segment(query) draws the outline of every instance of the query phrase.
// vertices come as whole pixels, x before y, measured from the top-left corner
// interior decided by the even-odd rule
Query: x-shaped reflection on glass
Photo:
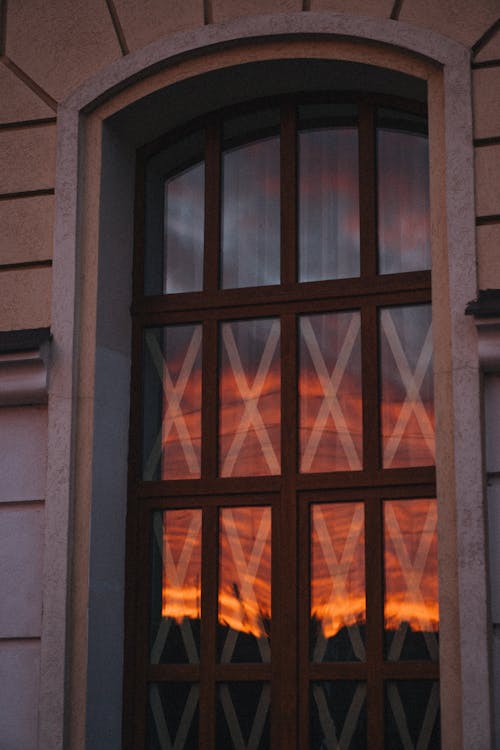
[[[179,375],[175,384],[172,379],[169,370],[167,361],[164,357],[154,333],[150,331],[146,332],[145,339],[156,369],[162,383],[167,407],[160,430],[146,465],[143,477],[147,480],[153,479],[158,462],[161,458],[163,447],[171,431],[175,427],[179,436],[180,442],[190,473],[194,476],[199,475],[200,469],[199,459],[194,449],[191,436],[187,427],[181,404],[183,396],[185,391],[201,346],[202,336],[201,327],[195,326]]]
[[[168,581],[182,602],[182,592],[189,566],[195,547],[199,544],[201,524],[201,511],[193,513],[184,541],[180,557],[177,564],[175,563],[170,545],[163,532],[163,519],[159,514],[154,517],[154,533],[159,549],[163,556],[163,581]],[[172,616],[162,618],[151,652],[151,660],[153,664],[159,663],[164,649],[173,620]],[[189,620],[184,617],[179,624],[189,663],[198,663],[199,659],[196,645]]]
[[[248,383],[230,324],[224,325],[222,330],[224,342],[238,390],[244,403],[244,411],[230,447],[224,459],[221,472],[223,476],[231,476],[236,462],[248,432],[252,426],[262,448],[263,454],[271,474],[280,474],[280,465],[266,427],[258,407],[259,402],[265,383],[280,337],[280,330],[279,321],[273,321],[267,341],[252,386]]]
[[[383,310],[381,316],[381,324],[384,331],[406,391],[406,395],[399,414],[398,418],[384,449],[384,467],[390,467],[393,461],[412,413],[414,413],[419,425],[428,448],[433,458],[435,453],[434,438],[434,430],[420,395],[420,390],[432,358],[432,331],[430,325],[413,374],[412,372],[389,310]]]
[[[427,750],[431,739],[439,707],[439,689],[437,683],[434,683],[431,689],[423,721],[421,725],[419,736],[415,746],[410,736],[406,714],[396,684],[390,683],[388,686],[388,692],[389,700],[391,705],[402,744],[403,750]]]
[[[242,623],[255,624],[255,632],[266,633],[260,607],[254,589],[254,585],[261,561],[269,541],[271,528],[271,513],[269,508],[262,509],[262,515],[253,545],[249,560],[246,559],[232,510],[228,508],[223,511],[223,527],[230,546],[240,585],[240,603],[242,610]],[[221,663],[230,663],[238,635],[237,631],[232,629],[228,633],[221,656]],[[270,648],[268,638],[264,635],[258,638],[258,645],[261,656],[263,662],[270,662]]]
[[[437,509],[435,503],[431,501],[421,534],[415,559],[413,564],[411,563],[401,530],[394,510],[388,502],[385,507],[385,522],[396,553],[407,588],[403,607],[408,604],[418,606],[417,612],[422,612],[427,609],[421,591],[421,584],[437,524]],[[438,656],[437,638],[432,631],[430,620],[421,614],[417,614],[417,618],[422,630],[430,656],[435,660]],[[389,661],[398,661],[401,655],[407,630],[407,627],[400,627],[394,636],[392,640],[388,655]]]
[[[360,327],[360,318],[358,314],[353,314],[341,348],[332,373],[329,373],[310,320],[306,317],[301,318],[301,332],[308,349],[318,377],[324,396],[323,400],[319,409],[302,458],[301,467],[302,472],[309,472],[315,456],[329,416],[330,414],[337,429],[337,433],[346,455],[351,470],[359,470],[361,466],[360,458],[345,419],[337,394],[346,368],[354,348]]]
[[[224,684],[220,686],[220,697],[226,718],[232,741],[234,750],[258,750],[266,719],[269,708],[270,700],[270,689],[268,684],[263,685],[251,730],[247,743],[245,743],[228,686]]]
[[[318,714],[324,737],[322,746],[327,750],[347,750],[350,746],[351,741],[357,728],[359,717],[365,700],[366,692],[366,686],[363,684],[359,684],[356,689],[348,711],[339,738],[337,734],[337,729],[328,707],[325,691],[323,685],[314,685],[313,690],[314,697],[318,710]]]
[[[150,704],[157,732],[158,739],[161,750],[184,750],[186,741],[196,709],[199,698],[199,691],[198,686],[193,685],[190,689],[186,703],[184,707],[175,738],[174,742],[172,742],[166,721],[163,707],[157,685],[152,685],[150,695]]]
[[[313,518],[315,530],[319,540],[332,582],[331,598],[336,598],[341,601],[349,601],[349,593],[346,586],[346,582],[351,567],[354,563],[360,535],[363,531],[363,507],[359,504],[355,509],[339,563],[326,522],[319,506],[315,506]],[[361,661],[365,660],[365,649],[358,625],[354,624],[347,628],[355,656]],[[321,628],[314,649],[313,660],[320,663],[324,657],[327,645],[327,641]],[[345,623],[345,615],[341,616]]]

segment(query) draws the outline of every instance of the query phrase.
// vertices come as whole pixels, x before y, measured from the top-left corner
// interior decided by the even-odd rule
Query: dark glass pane
[[[299,128],[327,127],[343,127],[357,125],[358,109],[356,104],[345,102],[314,102],[305,104],[299,105],[298,110],[298,118]]]
[[[148,737],[147,746],[148,750],[164,750],[172,748],[176,750],[198,750],[199,696],[199,688],[197,684],[181,683],[152,683],[149,689],[148,724]]]
[[[360,312],[348,312],[300,316],[300,363],[299,386],[300,421],[300,471],[313,472],[347,470],[360,470],[362,466],[362,421]]]
[[[311,660],[315,662],[366,660],[365,637],[366,613],[365,582],[365,553],[364,512],[362,503],[313,504],[311,511]]]
[[[404,129],[391,129],[379,128],[377,138],[378,184],[379,272],[383,274],[428,269],[431,263],[430,244],[429,190],[429,163],[427,138],[425,134],[405,131]],[[408,123],[402,123],[403,128]]]
[[[221,750],[267,750],[271,747],[270,742],[270,688],[267,683],[251,682],[233,682],[219,684],[216,718],[216,747]]]
[[[228,288],[275,284],[280,283],[280,154],[278,137],[270,137],[227,151],[223,154],[222,243],[222,273],[221,284],[223,288]]]
[[[384,502],[385,603],[384,607],[386,658],[391,661],[422,659],[438,660],[439,609],[438,604],[437,534],[437,504],[435,499],[415,499]]]
[[[395,750],[407,750],[415,748],[419,750],[439,750],[441,746],[440,737],[439,686],[436,681],[409,681],[387,682],[385,693],[385,747]]]
[[[310,750],[328,750],[332,749],[353,750],[366,750],[367,746],[366,711],[366,687],[364,683],[351,681],[312,682],[310,700]],[[393,745],[386,745],[392,749]]]
[[[204,171],[204,163],[193,166],[165,182],[164,231],[165,274],[164,288],[167,293],[198,291],[203,288],[204,211],[204,192],[205,188]]]
[[[267,507],[240,507],[236,508],[225,508],[220,511],[219,572],[218,657],[222,663],[239,662],[270,662],[271,594],[271,509]]]
[[[433,465],[435,461],[434,404],[433,391],[431,309],[430,305],[407,306],[381,309],[380,323],[382,399],[381,410],[383,453],[383,467],[388,468]]]
[[[145,295],[201,290],[202,286],[203,247],[204,241],[204,167],[203,163],[204,133],[199,131],[178,141],[171,147],[151,157],[147,163],[145,193],[145,252],[144,257]]]
[[[256,320],[228,322],[221,325],[221,365],[219,379],[220,412],[219,423],[219,469],[221,476],[244,476],[280,474],[280,464],[280,322],[275,319],[260,319]]]
[[[202,512],[198,509],[181,509],[153,513],[151,612],[151,663],[198,663],[200,647],[201,585],[201,534]]]
[[[184,325],[147,329],[144,334],[143,353],[143,480],[196,478],[200,477],[201,433],[201,350],[202,330],[201,325]]]
[[[329,128],[305,131],[299,134],[299,282],[351,277],[359,276],[359,223],[358,146],[357,131],[353,128]]]

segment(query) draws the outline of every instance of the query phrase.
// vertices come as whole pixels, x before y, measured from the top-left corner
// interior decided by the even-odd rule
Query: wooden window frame
[[[383,469],[381,461],[378,309],[383,307],[431,303],[431,271],[419,271],[383,275],[377,273],[376,107],[389,107],[425,116],[425,105],[391,97],[342,93],[305,95],[253,102],[208,116],[154,142],[138,151],[132,317],[133,323],[133,353],[127,530],[124,710],[124,748],[146,748],[147,683],[152,682],[196,681],[200,683],[200,749],[215,749],[215,685],[222,680],[271,680],[271,747],[308,749],[309,717],[309,682],[314,679],[361,679],[367,682],[367,733],[372,749],[384,747],[383,682],[393,679],[440,679],[438,662],[391,662],[384,660],[383,627],[383,500],[436,497],[434,466]],[[206,565],[202,573],[202,632],[200,665],[153,665],[149,664],[150,518],[153,511],[190,506],[203,509],[202,558],[208,561],[216,539],[218,507],[268,503],[273,508],[272,547],[280,553],[272,558],[273,659],[271,664],[216,664],[215,639],[217,612],[217,564]],[[297,102],[352,102],[358,105],[359,161],[360,273],[358,278],[298,283],[297,276],[298,195],[297,186]],[[226,117],[278,104],[281,110],[281,285],[220,290],[221,180],[222,123]],[[300,473],[298,467],[298,413],[297,382],[298,316],[303,313],[332,312],[355,309],[361,312],[363,424],[363,469],[354,472]],[[218,477],[217,398],[218,324],[224,320],[281,317],[282,427],[282,472],[280,476]],[[309,557],[298,553],[301,535],[309,528],[309,504],[326,499],[365,502],[366,517],[366,548],[372,551],[366,562],[367,611],[366,662],[311,664],[308,647],[309,609]],[[202,454],[200,479],[145,481],[141,479],[141,390],[142,334],[145,327],[198,322],[203,326],[202,365]],[[144,295],[144,258],[145,174],[148,159],[184,135],[205,128],[205,248],[202,292]],[[289,648],[290,632],[296,633],[296,648]]]

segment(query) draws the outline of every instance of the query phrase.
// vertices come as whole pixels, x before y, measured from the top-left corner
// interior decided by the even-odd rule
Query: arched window
[[[264,748],[439,748],[437,547],[434,453],[428,164],[425,112],[419,106],[386,97],[345,95],[278,98],[214,114],[143,149],[139,158],[134,295],[134,349],[128,547],[128,655],[127,738],[131,747],[260,750]]]

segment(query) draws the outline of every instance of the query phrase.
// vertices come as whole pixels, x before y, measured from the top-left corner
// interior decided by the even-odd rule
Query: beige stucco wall
[[[256,14],[325,11],[384,19],[437,32],[456,41],[470,51],[473,96],[478,277],[480,288],[500,287],[499,245],[500,241],[500,29],[498,0],[448,0],[438,3],[433,0],[354,0],[188,0],[184,1],[136,0],[4,0],[0,47],[0,332],[51,325],[51,274],[55,177],[55,150],[58,106],[83,82],[122,57],[178,31],[195,32],[202,27]],[[37,739],[39,646],[42,624],[42,604],[30,594],[34,586],[40,588],[41,552],[45,542],[43,465],[46,435],[45,407],[36,407],[36,430],[25,427],[34,407],[21,407],[13,411],[0,408],[0,431],[18,436],[12,449],[18,463],[7,460],[0,467],[10,478],[0,502],[0,526],[7,538],[17,534],[24,540],[21,546],[5,547],[17,576],[15,588],[5,575],[0,575],[0,599],[5,607],[20,607],[19,619],[0,620],[0,663],[7,671],[17,669],[18,679],[9,686],[8,701],[0,700],[0,736],[10,738],[6,750],[43,748]],[[30,492],[17,494],[11,478],[22,461],[22,484],[31,484]],[[25,589],[30,604],[19,604],[19,591]],[[85,560],[85,543],[75,554]],[[85,618],[85,601],[78,603]],[[82,375],[87,385],[93,378]]]

